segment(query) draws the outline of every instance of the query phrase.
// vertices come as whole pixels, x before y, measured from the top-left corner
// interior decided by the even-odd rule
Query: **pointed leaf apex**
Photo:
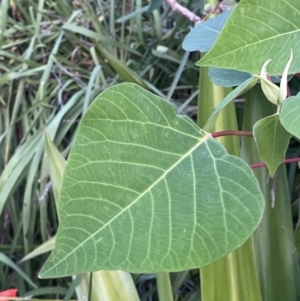
[[[272,60],[273,59],[270,59],[266,61],[263,65],[261,71],[261,75],[260,73],[261,77],[262,77],[266,79],[268,79],[267,77],[267,73],[266,69],[268,65]]]
[[[282,75],[282,79],[280,85],[279,100],[281,104],[286,98],[287,96],[287,79],[288,73],[291,63],[293,59],[293,52],[291,48],[291,54],[286,66]]]

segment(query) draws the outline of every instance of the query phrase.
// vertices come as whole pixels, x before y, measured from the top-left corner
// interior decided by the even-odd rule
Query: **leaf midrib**
[[[221,58],[228,55],[229,54],[236,52],[242,49],[246,49],[253,46],[253,45],[265,42],[271,39],[277,38],[281,36],[293,34],[297,32],[299,32],[300,34],[300,29],[297,29],[297,30],[290,32],[277,35],[272,36],[265,39],[260,40],[256,42],[250,43],[245,46],[242,46],[233,50],[227,52],[219,56],[215,56],[212,58],[208,59],[205,61],[204,62],[205,64],[211,61],[213,61],[219,58]],[[204,56],[203,60],[205,58]],[[228,69],[230,69],[229,67]]]
[[[173,169],[188,156],[203,143],[205,143],[210,137],[211,139],[211,135],[207,133],[205,136],[201,137],[201,139],[185,154],[168,169],[151,185],[134,200],[127,206],[117,214],[99,229],[87,238],[82,242],[75,248],[64,257],[60,260],[44,273],[44,275],[48,273],[52,270],[54,269],[62,262],[72,254],[89,240],[99,233],[101,231],[117,218],[124,212],[128,210],[130,208],[138,201],[156,185]]]

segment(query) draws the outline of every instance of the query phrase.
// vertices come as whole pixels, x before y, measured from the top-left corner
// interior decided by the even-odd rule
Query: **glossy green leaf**
[[[279,165],[284,161],[286,152],[289,142],[290,138],[290,134],[284,129],[279,120],[279,114],[278,113],[264,118],[256,122],[253,128],[253,133],[256,143],[260,157],[267,166],[271,175],[273,177]]]
[[[290,97],[286,99],[283,103],[280,113],[280,121],[284,128],[291,134],[299,139],[300,139],[300,93],[296,96]]]
[[[172,105],[135,84],[125,83],[109,88],[97,97],[88,110],[79,127],[68,162],[64,177],[59,209],[60,225],[56,239],[56,247],[42,269],[40,276],[44,278],[63,276],[102,269],[113,270],[118,269],[139,273],[149,273],[167,271],[178,271],[207,265],[241,245],[251,234],[257,226],[261,218],[263,210],[263,201],[261,193],[252,171],[244,161],[228,154],[222,146],[185,116],[177,115]]]
[[[268,71],[269,75],[278,75],[282,74],[289,58],[292,49],[295,56],[290,68],[290,73],[297,73],[300,69],[300,26],[299,22],[300,16],[300,2],[297,0],[284,1],[280,0],[267,1],[263,0],[242,0],[234,9],[212,49],[201,59],[198,65],[203,66],[211,66],[220,68],[233,69],[254,74],[258,74],[264,62],[271,58],[272,60],[268,67]]]

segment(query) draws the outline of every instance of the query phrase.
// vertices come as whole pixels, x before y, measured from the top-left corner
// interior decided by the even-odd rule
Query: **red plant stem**
[[[219,132],[211,133],[211,136],[214,138],[225,136],[235,136],[233,135],[242,136],[253,137],[253,133],[252,132],[244,131],[221,131]]]
[[[292,158],[284,160],[283,163],[286,164],[298,162],[300,162],[300,157],[296,157],[298,158]],[[262,162],[260,163],[251,164],[250,167],[253,169],[257,168],[266,167],[266,164]]]
[[[244,131],[221,131],[219,132],[211,133],[211,136],[214,138],[226,136],[231,136],[235,135],[240,136],[253,137],[253,133],[252,132]],[[300,162],[300,157],[296,157],[298,158],[292,158],[284,160],[283,163],[286,164],[298,162]],[[252,169],[260,168],[262,167],[266,167],[266,164],[262,162],[261,163],[257,163],[249,165]]]
[[[219,132],[211,133],[211,136],[214,138],[226,136],[231,136],[235,135],[240,136],[253,137],[253,133],[252,132],[244,131],[221,131]],[[292,158],[284,160],[283,163],[286,164],[298,162],[300,162],[300,157],[296,157],[298,158]],[[250,168],[254,169],[264,167],[266,167],[266,164],[262,162],[261,163],[257,163],[249,165],[250,167]]]

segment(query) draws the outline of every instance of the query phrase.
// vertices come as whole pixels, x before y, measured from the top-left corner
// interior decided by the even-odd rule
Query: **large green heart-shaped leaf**
[[[63,183],[59,209],[60,226],[58,231],[55,249],[42,269],[40,276],[45,278],[62,276],[103,269],[113,270],[118,269],[140,273],[144,272],[177,271],[207,265],[241,245],[252,233],[261,219],[264,202],[257,182],[252,171],[244,161],[228,154],[222,146],[185,116],[177,115],[173,106],[135,84],[126,83],[111,87],[97,97],[88,110],[79,127],[68,161]]]
[[[234,9],[230,16],[219,37],[213,47],[200,61],[199,65],[238,70],[254,74],[258,74],[262,66],[268,59],[273,59],[268,66],[268,73],[271,75],[282,75],[292,49],[294,54],[294,58],[289,70],[290,73],[294,73],[299,72],[300,68],[300,0],[287,0],[289,1],[275,0],[269,1],[263,0],[242,0]]]

